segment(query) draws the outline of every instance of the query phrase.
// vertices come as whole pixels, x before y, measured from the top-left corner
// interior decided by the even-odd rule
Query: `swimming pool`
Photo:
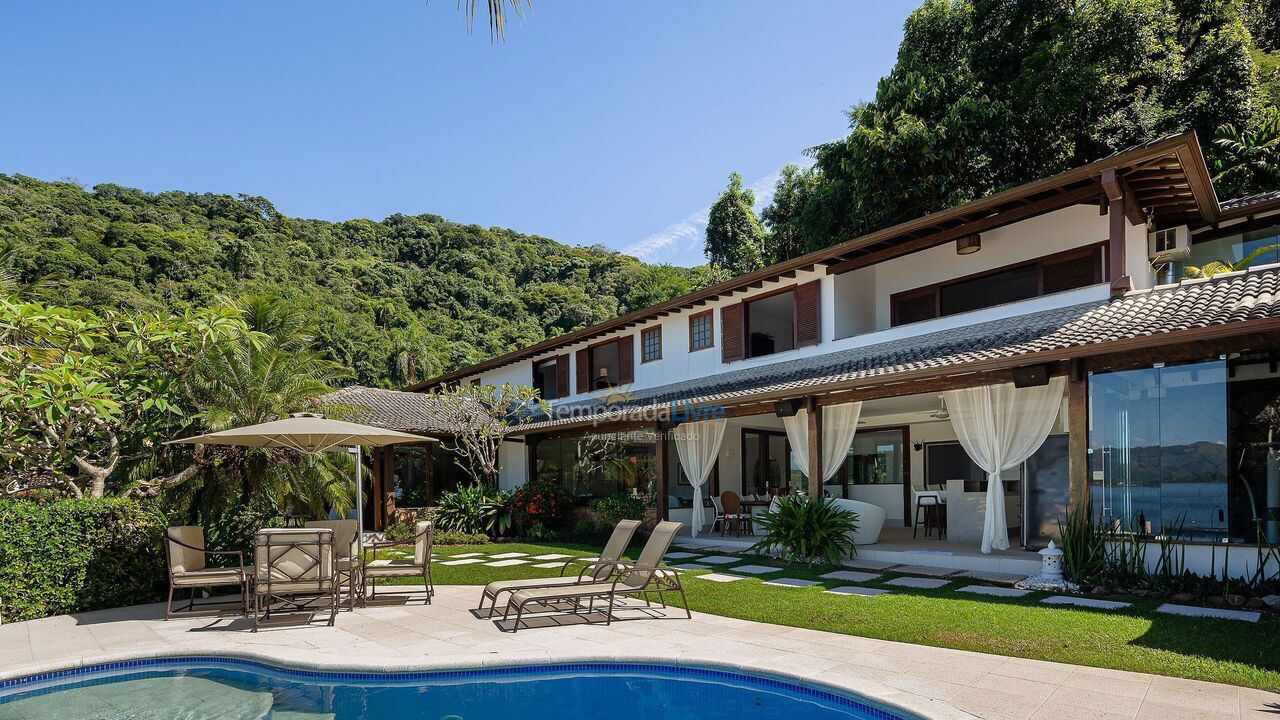
[[[223,658],[161,658],[72,670],[0,683],[0,720],[548,720],[566,718],[597,720],[741,720],[745,718],[801,720],[898,720],[905,717],[853,696],[777,679],[703,667],[622,663],[564,664],[466,670],[387,673],[332,672],[283,669],[255,661]]]

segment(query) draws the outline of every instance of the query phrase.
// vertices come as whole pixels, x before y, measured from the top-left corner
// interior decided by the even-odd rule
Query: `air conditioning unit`
[[[1148,233],[1149,257],[1153,264],[1158,264],[1187,259],[1190,255],[1190,233],[1187,225],[1173,227]]]

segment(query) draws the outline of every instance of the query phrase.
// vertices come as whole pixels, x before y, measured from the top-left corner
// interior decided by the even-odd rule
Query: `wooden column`
[[[657,480],[655,494],[656,514],[659,521],[669,520],[669,489],[670,485],[669,468],[669,443],[667,423],[658,422],[654,425],[657,436],[655,451],[655,460],[657,467]]]
[[[1133,288],[1132,278],[1127,274],[1125,233],[1128,222],[1136,224],[1143,219],[1142,211],[1123,179],[1118,176],[1112,168],[1102,171],[1100,180],[1107,197],[1108,203],[1109,238],[1107,249],[1108,275],[1111,283],[1111,295],[1119,295]]]
[[[821,407],[817,402],[816,396],[809,396],[806,400],[806,408],[808,412],[808,492],[809,496],[815,498],[822,496],[822,418]],[[789,469],[784,468],[784,472],[789,473]]]
[[[1090,474],[1088,447],[1088,379],[1080,362],[1076,361],[1072,365],[1068,379],[1067,399],[1068,409],[1067,427],[1069,435],[1069,471],[1068,512],[1073,514],[1079,512],[1089,512],[1090,496],[1089,490]]]
[[[371,510],[373,522],[372,530],[379,531],[383,529],[381,504],[383,476],[383,462],[384,448],[374,448],[368,451],[372,456],[372,475],[370,479],[371,492],[365,501],[373,504]],[[357,488],[357,492],[364,492],[364,487]]]
[[[380,449],[382,457],[381,464],[381,505],[382,509],[381,520],[384,527],[394,523],[394,519],[396,507],[395,502],[395,478],[396,450],[395,446],[388,446]]]

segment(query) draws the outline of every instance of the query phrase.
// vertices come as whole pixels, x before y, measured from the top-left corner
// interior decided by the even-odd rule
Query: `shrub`
[[[1058,524],[1063,554],[1064,574],[1067,579],[1080,582],[1094,579],[1105,568],[1107,551],[1107,538],[1105,530],[1092,522],[1089,512],[1082,513],[1069,513],[1065,522],[1059,519]]]
[[[511,500],[510,494],[477,483],[462,487],[455,491],[442,494],[433,516],[440,530],[449,530],[472,534],[484,534],[491,537],[497,537],[507,532],[512,525]]]
[[[610,497],[593,499],[589,503],[589,508],[599,516],[601,522],[610,527],[615,526],[619,521],[628,519],[641,521],[645,519],[647,508],[644,501],[627,495],[618,495]]]
[[[780,499],[776,512],[766,512],[755,519],[755,523],[766,532],[767,536],[752,547],[753,551],[765,554],[775,554],[792,561],[838,563],[844,556],[856,554],[856,548],[850,535],[858,530],[858,515],[825,498],[809,498],[797,496],[787,496]]]
[[[28,500],[0,500],[0,613],[7,622],[163,600],[165,569],[162,539],[167,522],[155,504],[123,499],[85,499],[44,502]]]
[[[474,545],[488,543],[490,539],[485,533],[468,533],[449,530],[436,530],[432,536],[433,545]],[[408,523],[398,523],[387,526],[384,530],[384,534],[388,541],[397,542],[405,542],[415,539],[416,525]]]
[[[560,485],[555,479],[533,479],[516,490],[512,498],[511,506],[516,526],[525,532],[536,525],[542,525],[549,529],[553,529],[561,527],[571,508],[573,499]]]

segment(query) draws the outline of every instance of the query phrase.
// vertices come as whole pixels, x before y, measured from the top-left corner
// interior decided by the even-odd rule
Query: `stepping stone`
[[[478,558],[471,558],[451,560],[442,562],[441,565],[449,566],[462,565],[485,562],[485,558],[482,557]]]
[[[996,572],[992,571],[971,570],[960,573],[962,577],[1008,585],[1018,582],[1025,579],[1025,575],[1021,574]]]
[[[842,586],[823,591],[827,594],[848,595],[852,595],[872,597],[890,593],[890,591],[882,588],[871,588],[855,586]]]
[[[485,563],[486,566],[493,567],[504,567],[524,564],[529,561],[518,559],[505,559],[492,562]]]
[[[764,582],[763,584],[768,585],[787,587],[806,587],[820,585],[818,581],[783,577]]]
[[[940,588],[950,583],[947,579],[935,578],[899,577],[886,581],[886,584],[919,589],[935,589]]]
[[[1067,596],[1052,596],[1041,600],[1042,603],[1054,605],[1069,605],[1088,608],[1103,609],[1118,609],[1130,607],[1132,603],[1091,598]]]
[[[729,583],[745,579],[744,577],[730,574],[712,572],[701,575],[693,576],[698,579],[707,580],[720,583]]]
[[[898,572],[905,574],[939,578],[952,576],[960,571],[953,568],[946,568],[929,566],[913,565],[906,565],[894,569]]]
[[[537,568],[546,569],[559,568],[563,566],[563,563],[559,562],[546,562],[532,565],[532,567]]]
[[[867,582],[881,577],[879,573],[875,573],[852,571],[835,571],[819,576],[824,579],[841,580],[851,582]]]
[[[726,564],[735,562],[739,562],[741,558],[731,556],[717,555],[704,557],[699,560],[700,563],[708,563],[718,565]]]
[[[1181,605],[1166,603],[1156,608],[1156,612],[1183,616],[1238,620],[1257,623],[1260,617],[1260,612]]]
[[[1002,587],[998,587],[975,585],[970,585],[958,589],[959,592],[965,592],[975,594],[1000,597],[1013,598],[1023,597],[1033,591]]]
[[[505,559],[523,557],[527,556],[527,553],[517,552],[507,552],[509,553],[496,554],[491,556],[492,558],[497,559]]]
[[[669,552],[663,557],[666,559],[675,559],[675,560],[699,557],[701,553],[685,552]]]
[[[551,553],[547,554],[529,557],[530,560],[554,560],[568,558],[573,556],[566,554]]]
[[[759,565],[743,565],[732,568],[733,572],[738,573],[744,573],[754,575],[766,574],[776,572],[780,572],[783,568]]]
[[[476,552],[471,552],[469,553],[463,553],[450,556],[452,558],[466,558],[482,556],[484,555],[484,553]]]
[[[701,570],[710,569],[711,566],[693,563],[684,563],[686,564],[674,565],[670,565],[671,568],[681,570]]]
[[[849,567],[866,570],[886,570],[891,568],[899,567],[899,563],[869,560],[855,559],[842,560],[842,564]]]

